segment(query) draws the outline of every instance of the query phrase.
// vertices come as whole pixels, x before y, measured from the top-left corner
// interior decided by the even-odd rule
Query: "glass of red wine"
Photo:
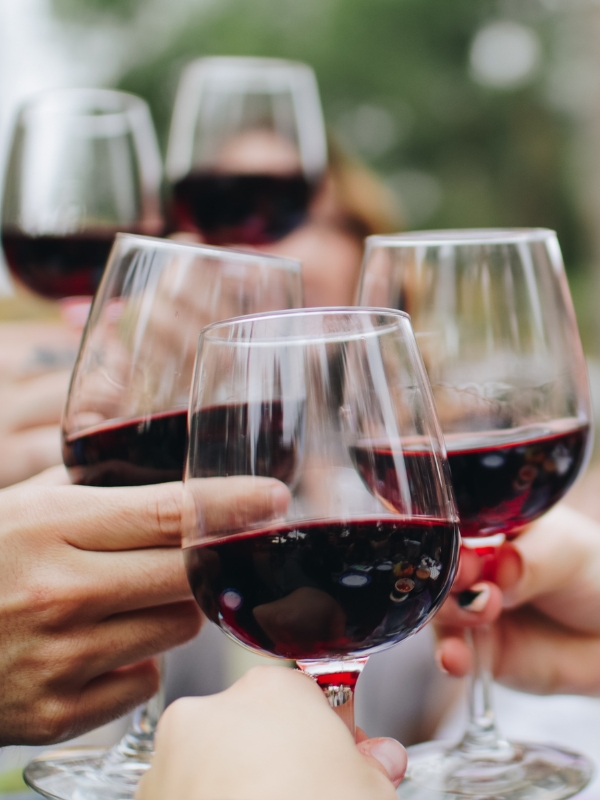
[[[445,599],[455,574],[459,543],[457,521],[444,448],[429,387],[407,315],[385,309],[361,309],[340,307],[255,315],[208,326],[201,334],[190,399],[189,445],[184,482],[184,554],[190,585],[203,612],[235,641],[261,654],[293,660],[319,683],[334,708],[354,732],[353,689],[369,654],[394,645],[423,627]],[[255,498],[267,477],[280,490],[280,509],[274,519]],[[218,508],[207,509],[201,500],[207,489]],[[386,454],[390,442],[398,445],[390,462]]]
[[[129,486],[181,480],[183,475],[189,394],[199,331],[213,321],[245,313],[302,306],[301,263],[290,259],[118,233],[101,284],[95,296],[74,370],[63,420],[63,459],[75,484],[99,486]],[[25,773],[29,785],[48,797],[70,800],[80,796],[87,800],[132,799],[138,779],[150,767],[156,723],[164,705],[161,692],[136,712],[132,728],[111,750],[51,752],[30,763]]]
[[[1,237],[6,260],[13,276],[33,292],[50,299],[87,298],[87,306],[98,285],[117,230],[160,236],[164,227],[161,214],[160,193],[162,170],[160,155],[148,105],[138,97],[118,91],[94,89],[66,89],[43,93],[24,104],[16,119],[4,185]],[[66,317],[74,302],[64,304]]]
[[[488,554],[507,537],[511,539],[563,497],[584,467],[591,442],[589,393],[584,358],[557,237],[552,230],[467,230],[429,231],[367,238],[358,302],[362,304],[382,304],[409,312],[430,380],[446,445],[464,545]],[[556,800],[576,794],[589,780],[592,766],[584,757],[559,747],[506,741],[497,731],[491,699],[491,632],[488,625],[472,630],[477,667],[470,689],[470,720],[460,743],[434,742],[410,748],[408,775],[399,790],[399,797],[491,797]]]
[[[312,68],[304,64],[275,59],[228,57],[213,57],[195,60],[184,70],[177,92],[167,152],[166,172],[172,187],[172,226],[174,230],[192,233],[211,244],[243,244],[260,245],[281,239],[305,220],[310,203],[326,167],[327,153],[324,125],[317,84]]]

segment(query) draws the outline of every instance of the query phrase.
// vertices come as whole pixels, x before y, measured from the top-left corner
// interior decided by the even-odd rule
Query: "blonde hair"
[[[333,184],[337,209],[338,224],[351,233],[361,239],[371,234],[396,232],[404,227],[401,214],[395,197],[391,190],[387,188],[379,176],[362,162],[346,153],[330,135],[329,140],[329,176]]]

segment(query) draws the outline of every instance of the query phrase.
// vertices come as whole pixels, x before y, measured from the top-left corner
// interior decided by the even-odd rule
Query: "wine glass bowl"
[[[92,296],[99,282],[116,232],[120,230],[156,235],[163,230],[160,202],[162,165],[148,105],[136,96],[121,92],[97,89],[66,89],[47,92],[33,98],[22,107],[15,122],[6,174],[2,207],[2,242],[10,272],[31,290],[49,299],[60,299],[73,296]]]
[[[395,644],[420,629],[435,612],[449,590],[456,567],[458,536],[454,506],[445,466],[445,455],[425,376],[407,316],[385,310],[337,308],[256,315],[209,326],[201,335],[190,400],[189,446],[185,474],[184,551],[187,571],[196,599],[207,616],[235,640],[260,653],[295,660],[327,689],[331,687],[333,670],[345,689],[351,690],[368,654]],[[240,489],[235,516],[211,514],[209,523],[197,498],[206,480],[215,482],[214,496]],[[277,482],[283,502],[277,517],[258,515],[249,487],[267,479]],[[383,497],[374,476],[378,468],[378,450],[391,440],[398,444],[387,470],[401,487],[392,500]],[[405,447],[418,446],[419,458],[409,475]]]
[[[464,544],[478,550],[515,536],[562,498],[584,468],[591,447],[590,402],[585,363],[556,234],[545,229],[429,231],[367,238],[358,303],[378,303],[409,312],[430,381],[446,446]],[[489,632],[485,626],[473,631],[478,669],[470,694],[470,721],[461,743],[431,743],[410,749],[407,778],[398,792],[407,799],[425,792],[440,798],[501,794],[505,798],[568,798],[588,782],[592,767],[582,756],[551,746],[507,742],[497,733],[490,696],[491,662]]]
[[[63,421],[63,458],[75,482],[102,485],[125,485],[182,479],[187,405],[199,330],[210,322],[241,313],[300,306],[302,295],[300,263],[291,259],[130,235],[117,235],[105,277],[98,291],[73,374]]]
[[[327,152],[321,107],[314,73],[307,65],[278,59],[214,57],[198,59],[187,66],[181,78],[175,103],[167,153],[166,170],[173,194],[172,212],[174,228],[198,235],[204,241],[214,244],[241,243],[259,245],[280,239],[302,223],[307,215],[309,205],[326,167]]]
[[[544,230],[477,230],[428,232],[367,239],[364,270],[358,298],[361,303],[382,302],[409,312],[431,383],[447,447],[463,536],[484,536],[502,533],[511,536],[551,507],[566,493],[584,466],[591,445],[589,392],[582,350],[555,233]]]

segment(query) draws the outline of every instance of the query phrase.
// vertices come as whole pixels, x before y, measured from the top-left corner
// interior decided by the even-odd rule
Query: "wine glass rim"
[[[201,243],[182,241],[125,232],[118,232],[115,237],[116,240],[129,242],[156,248],[165,249],[187,250],[210,257],[238,261],[261,263],[267,263],[273,266],[277,266],[294,273],[301,274],[302,262],[294,258],[263,253],[259,251],[246,250],[237,248],[229,248]]]
[[[517,244],[541,241],[556,237],[556,233],[553,229],[541,228],[474,228],[470,229],[446,229],[417,231],[392,234],[376,234],[367,237],[365,241],[367,247],[379,246],[393,248],[424,246],[430,246],[435,247],[447,245],[459,246],[505,244]]]
[[[212,323],[201,330],[199,337],[200,340],[208,336],[212,342],[219,342],[231,345],[255,346],[285,343],[307,343],[317,341],[339,342],[355,340],[373,336],[378,336],[397,328],[399,320],[410,324],[410,315],[403,311],[380,307],[336,306],[279,310],[240,316]],[[370,331],[360,330],[343,332],[337,331],[330,332],[304,333],[292,336],[278,337],[271,334],[251,340],[237,341],[212,335],[218,330],[232,328],[238,325],[268,320],[307,317],[343,316],[370,317],[375,315],[389,317],[388,323]]]
[[[273,69],[286,70],[292,70],[313,71],[309,64],[300,61],[277,58],[273,58],[257,56],[204,56],[193,60],[186,65],[184,69],[188,71],[194,71],[213,67],[228,68],[231,72],[252,69],[259,71],[269,71]]]
[[[36,93],[25,100],[20,109],[20,114],[28,114],[35,111],[51,110],[73,101],[80,104],[79,108],[74,107],[80,116],[100,116],[123,115],[140,109],[144,110],[148,107],[144,99],[134,94],[113,89],[73,87],[55,88]],[[86,100],[89,107],[85,108]]]

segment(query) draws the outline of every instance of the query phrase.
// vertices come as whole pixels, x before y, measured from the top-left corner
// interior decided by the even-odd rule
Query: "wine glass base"
[[[150,765],[149,760],[134,757],[124,758],[113,749],[82,747],[55,751],[49,751],[30,762],[24,770],[24,778],[27,785],[49,800],[133,800],[137,784]]]
[[[432,742],[408,748],[408,767],[405,779],[396,792],[400,800],[457,800],[467,797],[471,800],[491,800],[496,797],[505,800],[562,800],[576,794],[584,788],[591,779],[594,769],[592,764],[586,757],[571,751],[549,745],[515,743],[507,744],[502,758],[458,751],[455,743]]]

